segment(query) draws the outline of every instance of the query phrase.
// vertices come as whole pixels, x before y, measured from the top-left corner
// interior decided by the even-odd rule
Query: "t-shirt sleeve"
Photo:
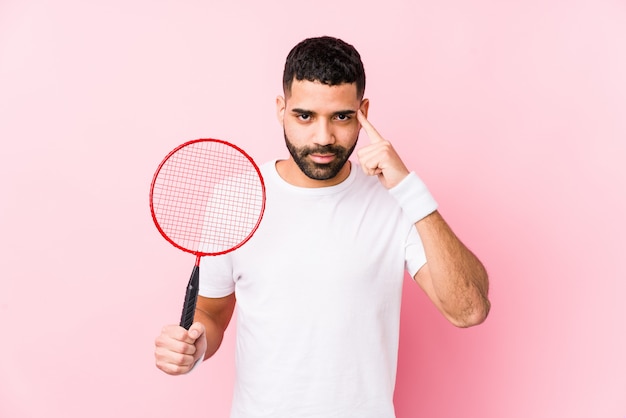
[[[233,276],[232,262],[229,254],[215,256],[205,256],[201,258],[199,270],[199,295],[204,297],[217,298],[228,296],[235,291],[235,283]]]
[[[405,246],[405,268],[412,277],[426,264],[426,257],[423,245],[420,237],[415,226],[410,224],[410,226]]]

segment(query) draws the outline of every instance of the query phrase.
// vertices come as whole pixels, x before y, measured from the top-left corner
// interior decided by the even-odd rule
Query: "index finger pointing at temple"
[[[367,119],[360,109],[357,112],[357,119],[358,119],[369,138],[372,143],[384,141],[382,137],[374,127]]]

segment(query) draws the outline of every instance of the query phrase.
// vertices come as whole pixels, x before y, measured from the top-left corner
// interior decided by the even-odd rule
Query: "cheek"
[[[307,135],[306,130],[297,124],[290,123],[284,122],[283,126],[285,134],[291,143],[296,144],[301,144],[305,142]]]
[[[360,130],[358,124],[355,123],[345,127],[338,133],[338,139],[341,143],[351,145],[355,143],[358,137],[359,131]]]

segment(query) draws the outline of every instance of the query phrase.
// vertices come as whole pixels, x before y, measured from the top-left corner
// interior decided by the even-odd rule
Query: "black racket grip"
[[[188,330],[193,323],[196,305],[199,289],[199,267],[196,265],[193,270],[187,286],[186,294],[181,317],[180,326]]]

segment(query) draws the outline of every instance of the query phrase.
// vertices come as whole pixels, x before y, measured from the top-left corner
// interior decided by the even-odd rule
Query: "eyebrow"
[[[298,114],[314,115],[317,113],[309,110],[298,108],[294,108],[290,110],[292,111],[290,112]],[[351,115],[356,114],[356,110],[342,110],[333,112],[331,116],[344,115]]]

